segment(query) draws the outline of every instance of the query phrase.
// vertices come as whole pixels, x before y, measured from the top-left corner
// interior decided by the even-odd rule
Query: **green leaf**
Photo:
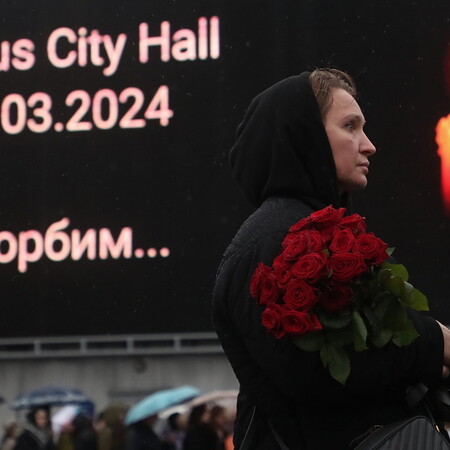
[[[338,316],[327,315],[320,312],[318,315],[320,323],[322,324],[324,328],[339,329],[344,328],[351,323],[353,317],[349,313]]]
[[[331,376],[336,380],[344,386],[350,373],[350,361],[348,356],[345,350],[341,347],[334,346],[331,344],[327,343],[323,345],[323,346],[320,352],[321,359],[325,367],[328,367]]]
[[[382,265],[383,269],[390,269],[392,273],[392,276],[397,277],[398,277],[403,281],[408,281],[409,277],[408,271],[407,270],[405,266],[401,264],[393,264],[388,262],[384,262]]]
[[[381,330],[381,322],[380,320],[372,309],[368,306],[367,305],[364,309],[363,307],[363,313],[367,319],[372,330],[372,333],[375,334],[379,333]]]
[[[366,344],[367,334],[368,336],[367,328],[363,319],[360,314],[354,310],[352,319],[353,331],[353,337],[354,347],[355,351],[360,351],[365,350],[368,348]]]
[[[401,294],[400,301],[406,306],[411,306],[411,295],[413,288],[413,286],[409,283],[404,281],[403,290]]]
[[[316,351],[320,350],[325,341],[325,339],[322,331],[317,331],[315,332],[311,332],[301,336],[297,337],[292,340],[295,345],[302,350],[307,351]]]
[[[429,309],[428,302],[427,298],[422,292],[415,288],[413,288],[410,295],[410,306],[414,309],[418,310],[419,311],[428,311]]]
[[[380,332],[369,337],[371,341],[377,348],[381,348],[385,346],[392,338],[392,330],[388,329],[382,329]]]
[[[387,328],[393,330],[400,330],[405,327],[408,319],[405,307],[401,304],[399,300],[393,298],[389,305],[389,307],[383,319],[382,324],[383,328]]]
[[[373,312],[381,323],[389,310],[390,304],[393,298],[395,299],[390,292],[387,291],[380,293],[376,296],[374,300],[375,304],[373,308]]]
[[[404,328],[395,332],[394,333],[392,340],[399,347],[408,345],[412,343],[419,335],[414,326],[411,320],[407,319],[406,324]]]
[[[409,296],[414,288],[409,282],[404,282],[404,287],[405,291]]]
[[[387,289],[398,298],[402,296],[404,288],[404,282],[400,277],[392,276],[392,277],[385,281],[384,284],[385,288]]]
[[[367,294],[370,299],[374,299],[372,298],[378,293],[380,289],[379,272],[374,272],[370,278],[367,282]]]
[[[394,253],[395,249],[395,247],[389,247],[386,251],[386,253],[390,256]]]
[[[388,268],[384,268],[379,271],[378,276],[379,282],[384,284],[387,280],[391,278],[392,274],[391,270]]]

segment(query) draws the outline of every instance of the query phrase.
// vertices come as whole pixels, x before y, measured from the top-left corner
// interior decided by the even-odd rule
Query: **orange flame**
[[[437,152],[441,159],[441,189],[445,212],[450,217],[450,114],[446,117],[444,117],[439,120],[436,127],[436,142],[438,146],[438,150]]]

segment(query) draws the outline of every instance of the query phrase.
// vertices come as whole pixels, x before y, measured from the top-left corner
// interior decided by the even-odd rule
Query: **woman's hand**
[[[441,328],[443,334],[444,344],[443,367],[442,373],[442,377],[445,378],[449,377],[450,373],[450,329],[438,322],[438,323]]]

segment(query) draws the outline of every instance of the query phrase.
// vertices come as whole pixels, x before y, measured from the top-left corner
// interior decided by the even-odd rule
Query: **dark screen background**
[[[1,126],[1,185],[0,231],[8,231],[18,238],[21,233],[34,229],[44,236],[50,225],[67,217],[70,221],[64,232],[95,230],[108,229],[116,241],[124,227],[132,228],[133,248],[170,248],[169,257],[117,258],[93,258],[50,260],[45,253],[37,261],[28,263],[26,272],[18,271],[17,259],[0,265],[2,310],[0,328],[2,336],[18,336],[211,331],[210,302],[215,273],[223,252],[238,227],[252,210],[230,179],[227,156],[237,126],[253,96],[283,77],[321,66],[336,66],[354,75],[361,94],[360,102],[367,120],[367,132],[379,150],[372,164],[368,189],[354,196],[354,209],[367,217],[369,228],[397,249],[394,256],[408,267],[412,283],[427,294],[435,317],[450,323],[449,275],[450,219],[445,216],[440,191],[440,166],[434,130],[438,120],[450,113],[448,83],[445,68],[449,38],[448,1],[415,1],[405,8],[393,1],[229,1],[87,1],[67,2],[23,0],[0,6],[1,63],[5,63],[6,44],[25,38],[34,42],[35,64],[28,70],[0,70],[0,101],[13,92],[27,100],[34,92],[45,92],[52,98],[52,126],[45,133],[34,133],[25,125],[19,134],[8,134]],[[66,123],[78,107],[65,105],[66,95],[75,90],[86,90],[91,100],[100,89],[110,89],[118,95],[127,87],[138,87],[145,95],[144,109],[161,84],[169,87],[169,102],[174,114],[165,128],[156,120],[147,120],[144,128],[124,129],[117,125],[108,130],[54,131],[54,122]],[[78,32],[81,26],[116,38],[122,32],[128,37],[116,73],[106,77],[92,62],[58,69],[49,62],[46,47],[49,34],[64,26]],[[220,56],[215,58],[161,61],[159,46],[149,49],[149,62],[139,62],[139,23],[148,23],[150,35],[159,36],[161,21],[170,22],[172,47],[174,33],[181,29],[191,29],[198,39],[198,19],[217,16],[220,23]],[[61,55],[78,47],[67,42],[59,48]],[[120,104],[118,124],[129,104]],[[82,120],[93,122],[92,106]],[[9,120],[15,124],[17,114],[12,106]],[[2,243],[3,255],[8,251],[7,242]],[[27,107],[27,118],[31,117],[33,107]]]

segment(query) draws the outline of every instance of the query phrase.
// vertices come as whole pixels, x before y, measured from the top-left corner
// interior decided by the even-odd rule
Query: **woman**
[[[405,399],[405,388],[421,381],[432,386],[448,375],[450,345],[449,330],[431,318],[411,312],[411,317],[420,335],[411,345],[404,347],[389,345],[380,350],[373,349],[351,354],[351,372],[345,387],[335,381],[324,368],[317,352],[302,352],[286,337],[278,340],[261,326],[261,307],[250,296],[249,283],[257,264],[261,262],[270,266],[281,250],[281,242],[293,224],[315,211],[330,205],[337,207],[347,206],[349,192],[366,187],[371,155],[375,154],[375,148],[364,132],[364,116],[356,100],[353,80],[345,73],[330,69],[318,69],[311,74],[306,72],[283,80],[260,94],[253,100],[238,130],[236,142],[230,153],[232,175],[247,199],[258,208],[242,226],[226,251],[217,275],[213,304],[213,313],[215,328],[240,384],[237,415],[234,434],[235,448],[257,449],[278,449],[284,445],[291,449],[347,449],[350,441],[374,425],[387,423],[410,415]]]
[[[32,410],[27,414],[27,422],[17,440],[15,450],[54,450],[55,448],[53,441],[52,430],[49,415],[49,409],[45,407],[39,407]]]

